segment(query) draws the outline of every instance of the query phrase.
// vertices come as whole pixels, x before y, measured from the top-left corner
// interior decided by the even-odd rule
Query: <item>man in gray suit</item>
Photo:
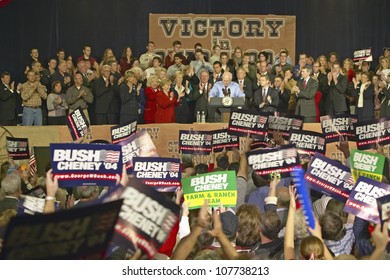
[[[316,120],[316,108],[314,99],[316,92],[318,88],[318,81],[310,77],[313,70],[309,67],[303,67],[301,71],[301,79],[297,82],[297,86],[292,89],[295,94],[297,99],[296,109],[295,110],[295,115],[302,116],[304,117],[304,123],[314,123]]]
[[[323,90],[326,95],[326,109],[328,115],[341,114],[347,112],[347,108],[345,92],[348,84],[347,79],[344,75],[341,74],[341,65],[337,62],[333,64],[331,72],[328,73],[327,76],[328,79],[323,88]]]
[[[0,213],[8,209],[14,209],[16,212],[18,209],[19,198],[21,194],[21,180],[19,176],[14,174],[10,174],[6,176],[5,176],[1,183],[1,192],[5,194],[5,198],[1,201],[0,202]]]

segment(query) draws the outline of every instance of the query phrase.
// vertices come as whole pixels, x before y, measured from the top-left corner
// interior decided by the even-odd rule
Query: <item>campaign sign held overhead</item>
[[[240,136],[245,136],[249,133],[254,136],[263,136],[267,134],[268,128],[268,124],[269,114],[257,112],[254,112],[246,110],[232,110],[230,116],[228,130],[229,134]]]
[[[212,150],[213,140],[213,135],[211,131],[195,131],[179,130],[179,150],[184,154],[190,154],[201,155],[210,154]]]
[[[137,127],[137,119],[134,120],[129,122],[123,125],[120,125],[111,127],[111,143],[116,144],[127,139],[127,138],[136,133]]]
[[[355,133],[354,129],[358,118],[354,115],[344,114],[340,114],[338,115],[332,115],[334,116],[329,115],[323,116],[320,118],[322,130],[324,135],[326,139],[326,143],[340,142],[339,141],[340,136],[342,136],[350,141],[355,141]]]
[[[126,167],[128,174],[131,174],[133,169],[133,158],[138,156],[139,157],[158,157],[159,155],[155,146],[149,134],[145,131],[141,131],[134,134],[117,143],[119,145],[122,147],[122,160]]]
[[[131,178],[126,188],[120,188],[116,194],[107,200],[120,198],[124,200],[115,229],[115,233],[113,239],[114,243],[124,249],[134,253],[137,247],[141,249],[151,260],[168,237],[175,225],[179,220],[180,207],[163,195],[152,188],[145,186],[137,179]]]
[[[52,214],[17,216],[11,220],[5,234],[3,247],[0,255],[0,259],[21,260],[39,259],[43,260],[60,259],[70,259],[85,258],[100,259],[104,258],[106,249],[113,236],[114,229],[123,200],[117,200],[108,203],[95,205],[89,207],[77,208],[64,211],[60,211]]]
[[[11,159],[16,160],[29,159],[30,157],[29,151],[28,138],[15,138],[6,136],[6,146],[8,154]]]
[[[271,173],[288,173],[292,171],[294,167],[300,166],[300,162],[298,156],[296,148],[292,145],[283,145],[276,148],[268,149],[264,149],[247,152],[248,159],[248,163],[252,168],[258,175],[268,175]]]
[[[312,159],[305,174],[305,178],[311,188],[315,190],[323,193],[337,200],[344,202],[349,198],[349,195],[354,185],[354,181],[350,172],[349,168],[338,162],[330,159],[318,153],[316,153]]]
[[[345,212],[353,214],[360,218],[370,222],[376,223],[380,223],[379,214],[377,204],[377,199],[390,194],[390,185],[383,183],[364,177],[359,177],[351,193],[349,198],[346,203],[344,209]]]
[[[54,177],[58,178],[59,187],[71,187],[92,185],[103,186],[112,186],[116,184],[116,174],[122,175],[122,154],[121,147],[117,145],[83,144],[50,144],[50,149],[51,163]]]
[[[67,122],[66,122],[73,140],[76,140],[80,138],[89,133],[89,124],[88,120],[83,112],[82,108],[77,108],[77,109],[70,113],[67,117]]]
[[[134,177],[139,179],[142,183],[155,189],[162,192],[174,192],[181,184],[181,170],[180,159],[176,158],[145,157],[134,157],[133,160],[133,171]]]

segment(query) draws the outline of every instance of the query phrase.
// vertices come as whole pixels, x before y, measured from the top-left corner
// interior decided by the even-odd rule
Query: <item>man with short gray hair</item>
[[[0,202],[0,213],[8,209],[13,209],[16,211],[18,210],[18,206],[19,198],[21,194],[21,180],[19,176],[15,174],[10,174],[6,176],[5,176],[3,180],[1,182],[1,191],[4,195],[5,193],[5,198],[1,201]]]
[[[99,187],[95,186],[79,186],[81,187],[77,187],[76,192],[80,199],[78,203],[74,205],[74,208],[77,208],[87,206],[94,200],[98,198],[100,192],[99,191]]]

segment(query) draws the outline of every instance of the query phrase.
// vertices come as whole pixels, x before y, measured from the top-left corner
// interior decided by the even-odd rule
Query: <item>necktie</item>
[[[266,90],[267,89],[263,88],[263,95],[262,93],[263,97],[263,101],[265,104],[266,100]]]
[[[304,80],[303,85],[305,89],[306,86],[306,80]]]

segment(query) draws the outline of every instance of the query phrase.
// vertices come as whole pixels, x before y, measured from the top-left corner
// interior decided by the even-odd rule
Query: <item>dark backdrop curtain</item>
[[[247,14],[268,14],[295,15],[297,19],[296,53],[307,52],[315,58],[319,55],[335,51],[343,58],[350,57],[355,49],[369,47],[373,48],[375,63],[384,46],[390,46],[389,38],[390,30],[390,1],[384,0],[270,0],[170,0],[112,0],[108,1],[88,0],[13,0],[10,4],[0,9],[0,30],[1,34],[0,53],[0,71],[7,70],[19,81],[25,81],[22,71],[31,47],[37,47],[45,66],[48,58],[54,56],[58,47],[65,48],[67,54],[71,54],[75,60],[80,55],[84,44],[90,44],[93,48],[93,56],[100,60],[104,50],[109,47],[113,49],[116,56],[120,55],[124,46],[131,46],[134,54],[138,56],[145,51],[145,46],[148,39],[148,13]]]

